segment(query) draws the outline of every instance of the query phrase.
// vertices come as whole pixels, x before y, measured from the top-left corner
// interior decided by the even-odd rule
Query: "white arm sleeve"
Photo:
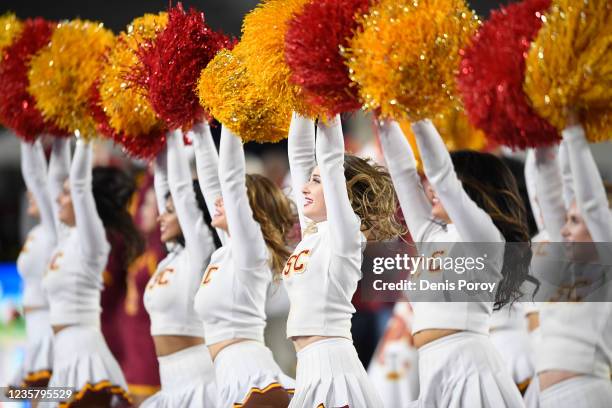
[[[167,140],[167,159],[168,181],[173,202],[184,239],[186,248],[189,252],[191,265],[203,265],[204,257],[207,252],[202,249],[214,247],[212,232],[206,223],[202,212],[199,208],[193,187],[193,182],[188,159],[185,153],[182,133],[179,129],[169,132]]]
[[[569,155],[566,142],[562,141],[560,145],[559,152],[559,163],[561,171],[563,187],[563,196],[566,210],[570,208],[571,204],[574,202],[575,198],[574,188],[573,183],[574,183],[571,169]]]
[[[93,153],[91,144],[82,140],[78,140],[76,146],[73,161],[70,172],[70,187],[75,217],[75,221],[82,250],[82,254],[86,260],[92,260],[98,257],[107,255],[108,244],[106,237],[105,229],[97,211],[96,205],[92,190],[92,159]]]
[[[417,171],[416,161],[411,147],[397,122],[384,122],[379,124],[379,131],[381,144],[387,166],[392,178],[401,208],[408,227],[414,239],[418,239],[416,235],[431,220],[431,206],[427,198]]]
[[[39,139],[33,144],[29,144],[21,141],[21,168],[26,186],[33,196],[39,209],[41,226],[47,235],[54,241],[57,239],[55,220],[52,203],[47,184],[47,168],[46,159]]]
[[[154,165],[154,187],[158,209],[158,212],[161,216],[166,210],[166,197],[169,195],[170,191],[168,183],[167,168],[167,146],[164,146],[157,156]]]
[[[259,264],[268,262],[268,251],[260,225],[254,218],[250,205],[246,185],[245,160],[243,145],[241,139],[224,126],[221,132],[221,140],[219,156],[219,177],[232,250],[234,263],[238,271],[252,269]]]
[[[423,162],[425,173],[436,192],[449,217],[455,225],[462,239],[466,242],[503,242],[502,236],[489,215],[475,203],[471,199],[464,190],[454,170],[449,152],[433,124],[428,120],[422,120],[411,125],[416,137],[418,146]]]
[[[59,205],[57,202],[58,197],[63,190],[63,186],[69,176],[70,168],[70,141],[66,138],[56,138],[53,142],[49,164],[48,187],[56,228],[56,232],[59,234],[60,229],[59,210]]]
[[[302,190],[303,186],[309,181],[312,171],[316,167],[315,152],[315,127],[313,121],[301,116],[293,112],[288,139],[288,152],[292,186],[292,192],[293,198],[298,210],[299,219],[302,233],[306,230],[308,219],[303,215],[304,201]]]
[[[524,165],[524,174],[529,201],[533,217],[536,223],[539,232],[545,229],[542,217],[542,213],[537,196],[537,171],[535,159],[535,150],[531,148],[526,151],[526,157]]]
[[[339,114],[327,124],[318,122],[318,136],[316,142],[316,156],[320,171],[329,226],[334,250],[340,256],[361,248],[361,240],[358,239],[361,227],[361,221],[353,210],[349,199],[344,171],[344,141]]]
[[[196,163],[196,169],[201,191],[205,200],[208,211],[212,218],[215,213],[215,200],[221,196],[221,190],[218,173],[219,162],[218,155],[208,123],[201,123],[194,126],[188,134],[193,143]],[[220,229],[216,229],[218,236],[224,244],[227,238],[225,232]]]
[[[574,188],[577,205],[588,228],[594,242],[612,242],[612,217],[610,213],[607,197],[601,176],[592,155],[582,126],[573,126],[565,129],[562,133],[567,146],[571,171],[574,178]]]
[[[557,157],[558,152],[556,147],[538,147],[535,152],[536,170],[536,188],[538,200],[542,213],[545,229],[549,235],[550,242],[562,242],[561,230],[565,224],[566,214],[562,194],[562,182]]]

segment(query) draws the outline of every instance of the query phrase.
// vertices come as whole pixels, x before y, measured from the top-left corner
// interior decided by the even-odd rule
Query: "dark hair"
[[[219,248],[221,245],[221,241],[217,233],[215,228],[211,225],[212,221],[212,218],[207,208],[205,200],[201,191],[199,181],[194,179],[192,184],[196,199],[198,207],[202,212],[205,222],[208,227],[213,235],[214,245],[215,243],[215,248]],[[185,237],[181,234],[177,239],[177,241],[181,246],[185,247]],[[170,192],[167,192],[165,199],[171,198]]]
[[[126,269],[144,250],[145,244],[143,237],[136,226],[131,215],[128,210],[128,205],[135,190],[134,180],[123,171],[115,167],[95,167],[92,172],[92,190],[97,210],[108,235],[118,235],[124,248],[124,258],[121,262]],[[114,245],[115,239],[111,239],[111,244]]]
[[[504,253],[504,261],[502,269],[502,279],[499,283],[495,298],[495,310],[515,301],[522,296],[520,288],[525,279],[537,284],[537,280],[528,275],[532,254],[525,207],[519,193],[515,177],[502,160],[492,154],[466,150],[450,153],[456,173],[469,197],[490,216],[495,225],[499,229],[507,243],[522,243],[514,245],[506,245]]]

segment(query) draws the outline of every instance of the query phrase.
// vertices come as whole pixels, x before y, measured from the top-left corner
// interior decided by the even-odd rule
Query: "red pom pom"
[[[529,104],[523,89],[525,74],[525,59],[531,43],[542,25],[541,16],[550,6],[551,0],[526,0],[492,12],[490,19],[484,23],[472,40],[471,45],[461,52],[463,56],[458,76],[458,84],[469,119],[477,127],[485,131],[487,137],[498,143],[514,148],[522,148],[553,144],[560,140],[558,133],[553,126],[536,114]]]
[[[101,105],[99,87],[98,81],[96,81],[91,88],[89,98],[89,105],[92,116],[96,123],[97,130],[104,136],[121,145],[126,154],[134,158],[141,159],[148,161],[153,160],[165,145],[166,141],[166,135],[164,131],[156,132],[152,132],[146,135],[141,135],[135,136],[117,132],[113,128],[110,124],[108,118]]]
[[[0,121],[6,126],[14,130],[16,134],[28,142],[33,142],[41,133],[57,136],[66,136],[67,132],[60,129],[51,122],[45,121],[41,113],[36,107],[34,98],[27,90],[29,83],[28,79],[29,61],[36,52],[48,44],[55,24],[40,18],[26,20],[23,25],[23,29],[20,35],[11,46],[7,47],[0,62]]]
[[[302,11],[291,20],[285,38],[285,59],[292,72],[290,80],[302,88],[304,97],[309,104],[319,107],[330,117],[339,113],[356,110],[361,108],[356,87],[352,87],[347,66],[340,50],[347,45],[349,39],[358,26],[355,15],[366,13],[370,4],[370,0],[316,0],[307,4]]]
[[[180,2],[176,7],[171,8],[168,13],[168,24],[152,43],[141,47],[139,54],[143,67],[144,81],[142,78],[136,81],[145,85],[152,106],[160,117],[165,120],[169,128],[189,128],[196,122],[210,119],[201,106],[195,90],[200,73],[220,49],[233,46],[233,41],[223,34],[212,30],[205,22],[203,13],[193,9],[185,12]]]

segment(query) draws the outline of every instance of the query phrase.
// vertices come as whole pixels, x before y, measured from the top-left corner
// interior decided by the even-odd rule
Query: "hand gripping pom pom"
[[[380,117],[414,121],[429,118],[433,119],[435,115],[453,108],[460,108],[460,102],[457,97],[455,76],[459,65],[459,51],[467,42],[479,24],[477,17],[471,12],[463,0],[383,0],[371,7],[369,13],[358,20],[362,26],[350,41],[345,51],[352,80],[360,86],[359,93],[365,109],[376,111]]]
[[[592,142],[608,140],[612,137],[612,61],[612,3],[608,0],[554,0],[550,9],[542,18],[543,25],[529,51],[527,58],[527,70],[524,86],[535,110],[559,130],[563,130],[567,125],[568,111],[576,111],[586,130],[586,136]]]
[[[25,20],[22,25],[22,29],[20,34],[11,45],[6,48],[4,57],[0,62],[0,120],[4,125],[13,129],[18,136],[28,142],[33,142],[40,134],[48,134],[56,136],[66,136],[67,132],[59,129],[50,121],[44,119],[41,113],[37,108],[33,97],[28,91],[28,65],[33,55],[49,43],[53,29],[57,24],[46,21],[41,18]]]
[[[351,85],[348,68],[340,51],[347,46],[349,39],[358,26],[356,17],[368,11],[370,0],[317,0],[309,3],[290,22],[285,38],[285,59],[291,71],[291,82],[300,86],[305,101],[312,106],[314,111],[322,111],[325,116],[332,117],[339,113],[361,109],[356,87]]]
[[[521,149],[556,143],[560,140],[557,130],[532,109],[523,90],[523,84],[525,72],[525,56],[531,43],[541,26],[541,17],[550,5],[550,0],[525,0],[492,12],[490,19],[482,25],[470,44],[464,51],[457,80],[469,118],[478,128],[483,129],[489,139],[499,144]]]
[[[202,72],[198,85],[198,91],[202,105],[211,112],[216,119],[233,132],[241,137],[244,142],[253,141],[262,143],[267,142],[277,142],[287,137],[291,115],[290,111],[271,104],[261,96],[259,90],[254,87],[250,76],[242,61],[242,55],[241,42],[232,51],[226,50],[221,50]]]
[[[220,49],[232,47],[233,43],[228,37],[221,33],[213,31],[205,22],[203,13],[193,9],[186,12],[180,3],[168,11],[168,23],[165,29],[159,34],[150,47],[141,47],[139,55],[147,80],[147,93],[149,101],[157,114],[166,121],[169,129],[179,128],[190,129],[194,123],[205,120],[205,113],[200,104],[195,89],[200,73],[213,58]]]
[[[43,48],[31,59],[30,66],[28,91],[34,96],[37,108],[41,111],[45,119],[53,121],[57,127],[73,132],[78,131],[84,137],[91,137],[95,135],[95,122],[91,115],[88,102],[89,92],[102,67],[103,56],[114,42],[114,35],[99,23],[77,19],[72,21],[58,24],[53,32],[49,45]]]

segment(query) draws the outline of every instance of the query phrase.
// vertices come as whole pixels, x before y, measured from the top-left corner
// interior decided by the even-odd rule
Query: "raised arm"
[[[197,174],[202,194],[205,200],[208,211],[212,218],[215,213],[215,200],[221,196],[221,189],[218,174],[218,168],[219,164],[218,155],[208,123],[201,123],[195,125],[188,134],[193,143],[194,147]],[[224,231],[220,229],[216,229],[218,235],[224,244],[226,241],[226,235]]]
[[[168,133],[167,144],[167,160],[168,182],[174,206],[185,242],[185,247],[189,251],[191,258],[195,265],[199,265],[203,259],[193,259],[207,253],[202,249],[214,245],[211,231],[206,224],[202,213],[199,208],[193,187],[193,182],[188,159],[185,154],[182,131],[175,130]]]
[[[412,128],[416,136],[417,143],[423,162],[426,175],[450,218],[455,225],[462,239],[466,242],[503,242],[502,236],[489,215],[475,203],[471,199],[464,190],[454,170],[449,152],[433,124],[428,120],[423,120],[412,124]]]
[[[357,238],[360,232],[361,221],[352,208],[349,198],[344,170],[344,141],[339,114],[327,124],[318,122],[318,135],[316,143],[316,155],[322,182],[328,221],[334,250],[341,256],[361,248],[361,240]]]
[[[591,152],[582,125],[567,127],[562,133],[564,141],[567,145],[569,160],[574,181],[574,188],[577,205],[588,228],[594,242],[612,242],[612,218],[610,214],[608,201],[602,179]]]
[[[559,162],[561,173],[563,188],[563,197],[566,210],[570,208],[575,199],[575,196],[573,183],[574,183],[570,165],[569,155],[566,142],[562,141],[559,148]]]
[[[97,211],[92,189],[92,158],[93,154],[91,144],[80,139],[77,142],[70,173],[70,188],[75,217],[75,221],[83,256],[86,261],[93,261],[100,257],[107,257],[109,245],[106,239],[105,229]]]
[[[533,217],[536,223],[539,232],[543,231],[545,228],[543,221],[541,208],[537,198],[537,169],[535,159],[535,149],[529,148],[526,152],[526,157],[524,165],[524,174],[527,192]]]
[[[154,187],[158,209],[158,212],[161,216],[166,210],[166,199],[170,192],[168,183],[167,166],[167,147],[164,147],[158,154],[154,163]]]
[[[393,121],[379,123],[379,132],[381,144],[387,167],[391,175],[401,208],[408,227],[414,239],[418,239],[417,235],[431,218],[431,205],[426,196],[419,176],[417,171],[416,162],[411,146],[397,123]]]
[[[303,186],[309,181],[312,171],[316,167],[315,150],[315,127],[313,121],[301,116],[297,113],[293,113],[289,130],[288,143],[288,154],[292,185],[292,194],[298,210],[299,219],[302,233],[305,231],[308,222],[303,212],[305,202],[302,192]]]
[[[34,144],[21,142],[21,168],[23,177],[27,188],[33,196],[39,209],[41,226],[49,238],[55,241],[57,237],[54,213],[47,184],[47,168],[46,160],[42,146],[38,139]]]
[[[227,128],[223,127],[221,133],[221,140],[219,157],[219,177],[232,250],[237,255],[233,257],[234,264],[239,270],[251,269],[269,261],[268,250],[259,224],[254,218],[249,202],[246,185],[245,162],[244,152],[242,141]]]
[[[56,231],[59,235],[61,221],[59,221],[59,205],[57,202],[58,197],[63,190],[63,186],[69,176],[70,168],[70,141],[66,138],[55,138],[53,142],[49,164],[48,183],[48,191],[50,196],[54,219],[55,221]]]
[[[536,192],[541,210],[545,228],[549,236],[550,242],[561,242],[563,239],[561,235],[561,230],[565,224],[566,214],[562,193],[562,183],[558,160],[558,152],[556,147],[540,147],[536,149],[535,157],[536,165]]]

